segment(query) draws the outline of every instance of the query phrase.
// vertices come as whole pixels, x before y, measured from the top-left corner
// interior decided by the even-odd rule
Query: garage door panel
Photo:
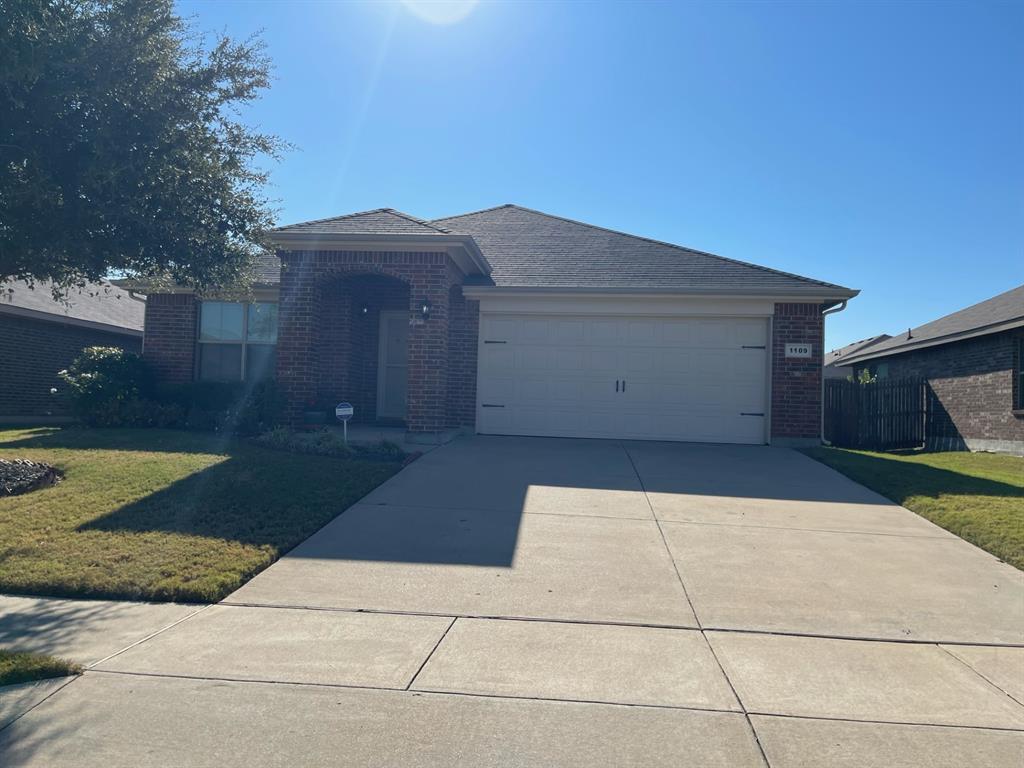
[[[767,337],[767,322],[762,318],[649,318],[496,316],[481,315],[485,339],[507,344],[482,344],[479,388],[481,404],[504,406],[479,409],[478,430],[485,433],[585,437],[763,443],[765,439],[765,417],[758,414],[765,414],[767,351],[759,348]]]

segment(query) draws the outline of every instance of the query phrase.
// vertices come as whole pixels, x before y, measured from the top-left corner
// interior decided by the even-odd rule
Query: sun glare
[[[402,0],[403,5],[418,17],[430,23],[438,25],[450,25],[463,20],[471,13],[479,0]]]

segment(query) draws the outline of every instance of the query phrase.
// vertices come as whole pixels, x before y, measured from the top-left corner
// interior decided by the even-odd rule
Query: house
[[[1024,290],[1024,284],[985,301],[928,323],[849,355],[845,362],[857,371],[866,370],[880,378],[899,379],[920,377],[927,381],[930,400],[929,447],[937,449],[999,451],[1024,456]]]
[[[262,262],[260,281],[247,300],[204,300],[184,290],[148,296],[144,353],[165,381],[275,377],[286,395],[288,421],[300,424],[307,409],[352,402],[357,420],[405,424],[411,440],[441,441],[462,430],[491,434],[753,443],[807,443],[820,441],[823,314],[844,306],[855,290],[511,205],[426,222],[389,208],[284,226],[271,232],[278,259]]]
[[[68,366],[84,348],[92,346],[113,346],[136,352],[141,352],[143,332],[144,301],[107,282],[91,283],[70,289],[61,301],[54,298],[51,284],[47,282],[6,281],[0,284],[0,356],[2,371],[0,378],[0,423],[18,423],[65,419],[69,416],[65,402],[50,391],[63,386],[56,374]]]
[[[834,349],[825,354],[823,362],[823,374],[826,379],[846,379],[853,376],[853,367],[846,364],[846,358],[853,354],[884,340],[891,338],[888,334],[881,334],[872,337],[851,343],[840,348]]]

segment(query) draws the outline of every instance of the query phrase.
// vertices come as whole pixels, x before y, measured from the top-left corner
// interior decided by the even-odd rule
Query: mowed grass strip
[[[806,449],[805,453],[1016,567],[1024,571],[1024,459],[1007,455],[961,452],[890,454],[821,447]]]
[[[76,663],[63,659],[43,654],[28,652],[23,652],[7,649],[0,649],[0,686],[10,685],[44,679],[79,674],[83,671],[81,666]]]
[[[24,458],[53,464],[65,473],[59,484],[19,496],[0,498],[0,592],[73,597],[209,602],[221,599],[396,472],[399,463],[342,459],[272,451],[214,434],[167,430],[0,429],[0,458]]]

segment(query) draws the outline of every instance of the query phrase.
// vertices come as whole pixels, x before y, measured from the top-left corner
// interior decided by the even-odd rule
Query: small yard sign
[[[812,355],[812,345],[808,343],[792,343],[786,344],[785,351],[785,357],[790,358],[810,358]]]
[[[351,419],[354,413],[354,407],[349,403],[343,402],[336,405],[335,412],[336,417],[339,421],[346,422]]]

